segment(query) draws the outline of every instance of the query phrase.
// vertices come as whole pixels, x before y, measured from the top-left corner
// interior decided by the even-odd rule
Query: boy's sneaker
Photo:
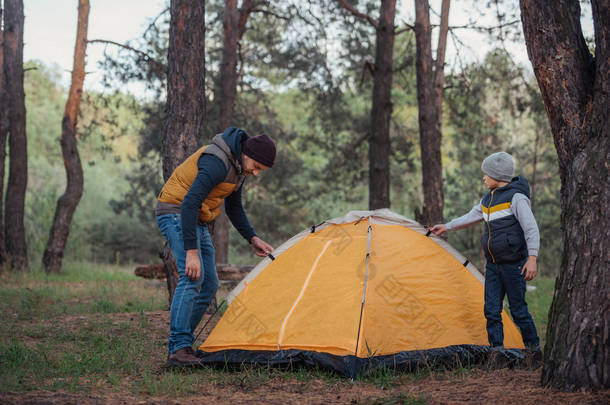
[[[192,347],[187,347],[180,349],[173,353],[168,355],[167,362],[164,368],[178,368],[193,367],[197,367],[201,366],[201,362],[199,358],[195,356]]]

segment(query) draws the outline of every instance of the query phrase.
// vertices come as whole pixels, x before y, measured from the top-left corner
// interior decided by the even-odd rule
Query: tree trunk
[[[174,292],[178,282],[179,276],[176,264],[170,247],[167,241],[164,246],[163,250],[160,256],[163,261],[167,284],[168,292],[169,307],[170,307],[173,299]]]
[[[9,118],[9,159],[9,174],[5,205],[5,232],[6,252],[11,262],[11,266],[16,269],[25,269],[28,264],[24,222],[25,196],[27,185],[27,151],[25,98],[23,80],[23,35],[24,23],[23,0],[5,0],[4,21],[4,67],[6,90]]]
[[[4,234],[4,206],[3,202],[4,198],[4,183],[6,151],[6,141],[8,133],[8,105],[5,90],[6,89],[4,77],[4,42],[2,26],[3,10],[1,0],[0,3],[0,265],[3,265],[6,261],[5,241]]]
[[[380,14],[376,29],[376,53],[371,118],[371,136],[369,140],[369,206],[371,210],[390,207],[390,120],[392,112],[391,89],[392,89],[394,32],[394,24],[396,0],[381,0]]]
[[[80,105],[85,74],[85,61],[87,42],[88,22],[90,7],[89,0],[78,0],[78,17],[76,39],[71,84],[62,122],[61,148],[67,175],[67,183],[65,192],[58,200],[53,223],[48,241],[43,255],[42,264],[47,272],[60,272],[64,251],[69,234],[72,218],[83,192],[83,170],[78,151],[76,135],[78,114]]]
[[[429,0],[415,0],[415,9],[416,13],[415,30],[417,49],[417,57],[416,62],[418,109],[423,190],[424,198],[421,216],[418,220],[424,224],[431,225],[443,222],[443,206],[444,202],[443,191],[441,148],[442,102],[444,79],[444,65],[446,41],[448,29],[449,0],[443,0],[442,4],[441,21],[436,60],[432,58],[432,31],[429,14]]]
[[[527,48],[546,108],[559,161],[559,171],[562,183],[561,193],[563,246],[562,262],[549,315],[545,352],[545,362],[542,373],[542,384],[569,391],[580,389],[610,387],[610,234],[609,218],[610,180],[608,163],[610,159],[610,39],[609,31],[610,7],[607,1],[591,0],[595,33],[595,62],[591,56],[582,33],[580,22],[580,6],[578,0],[559,0],[555,2],[540,0],[520,0],[521,15]]]
[[[162,154],[164,180],[168,179],[176,167],[197,150],[204,132],[205,102],[204,82],[205,78],[205,50],[204,46],[205,36],[204,1],[172,0],[170,6],[170,31],[168,55],[168,85],[166,115],[166,132],[164,137]]]
[[[536,195],[537,175],[537,169],[538,153],[540,137],[541,136],[540,131],[536,128],[534,143],[533,157],[532,168],[532,176],[530,184],[530,201],[533,212],[535,210]]]
[[[184,0],[172,0],[170,6],[170,24],[168,58],[168,71],[167,80],[168,86],[166,112],[166,131],[163,141],[162,153],[163,173],[165,182],[170,177],[174,169],[193,153],[197,150],[204,132],[205,104],[205,4],[203,0],[194,1]],[[174,275],[173,270],[175,264],[167,243],[163,252],[163,257],[172,258],[171,263],[164,260],[167,275],[170,304],[175,286],[169,282]]]
[[[238,51],[239,41],[243,35],[249,14],[254,5],[253,0],[244,0],[240,10],[237,6],[237,0],[226,0],[223,24],[224,41],[223,46],[219,81],[216,86],[215,99],[219,103],[219,121],[217,131],[221,132],[232,125],[234,107],[236,98],[238,74],[237,69]],[[223,209],[221,214],[216,218],[212,237],[215,249],[215,258],[217,263],[228,263],[229,235],[229,221]]]

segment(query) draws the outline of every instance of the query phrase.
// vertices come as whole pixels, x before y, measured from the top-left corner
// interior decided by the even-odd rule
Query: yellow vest
[[[197,163],[199,159],[204,152],[217,156],[224,162],[227,167],[227,175],[224,181],[214,187],[203,202],[198,211],[198,220],[199,224],[212,222],[220,213],[220,207],[224,201],[238,186],[244,178],[241,174],[241,168],[235,158],[230,155],[230,149],[218,134],[213,140],[213,144],[202,147],[189,157],[173,171],[172,175],[165,184],[158,197],[158,202],[173,204],[180,206],[182,203],[186,194],[196,178],[198,171]]]

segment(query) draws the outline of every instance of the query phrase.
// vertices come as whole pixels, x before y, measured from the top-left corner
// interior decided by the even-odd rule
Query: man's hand
[[[440,236],[444,233],[447,232],[446,226],[443,224],[439,224],[435,225],[431,228],[428,229],[433,233],[438,236]]]
[[[201,266],[197,249],[191,249],[186,251],[186,258],[185,273],[186,277],[193,281],[198,280],[200,276]]]
[[[258,236],[254,236],[250,241],[251,245],[254,250],[256,255],[261,257],[265,257],[273,251],[273,247],[267,243],[261,240]]]
[[[523,275],[525,271],[525,281],[529,281],[535,278],[537,271],[537,262],[536,264],[537,257],[535,256],[529,256],[529,257],[522,269],[521,274]]]

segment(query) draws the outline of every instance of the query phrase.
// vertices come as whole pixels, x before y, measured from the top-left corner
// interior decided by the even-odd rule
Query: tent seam
[[[304,283],[299,295],[293,304],[291,308],[284,319],[281,327],[277,346],[280,351],[281,342],[283,338],[287,322],[303,295],[305,290],[307,287],[313,273],[317,267],[319,261],[326,251],[328,247],[332,242],[334,240],[329,240],[325,245],[322,251],[318,256],[315,261]]]

